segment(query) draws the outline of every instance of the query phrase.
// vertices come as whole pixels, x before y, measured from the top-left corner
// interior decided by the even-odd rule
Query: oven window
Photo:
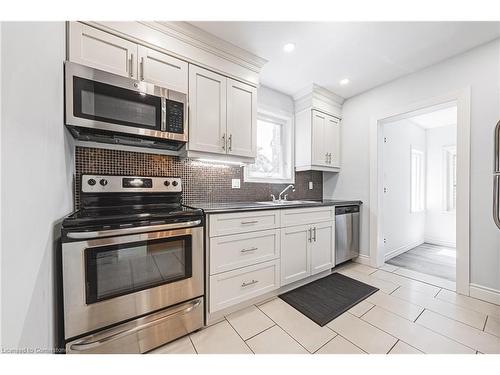
[[[93,303],[114,297],[127,294],[165,284],[189,278],[192,276],[192,252],[191,235],[171,238],[85,249],[86,275],[86,300],[87,304]]]
[[[155,96],[142,94],[138,92],[78,77],[73,77],[74,81],[74,116],[87,119],[141,128],[148,128],[152,130],[161,130],[161,98]]]

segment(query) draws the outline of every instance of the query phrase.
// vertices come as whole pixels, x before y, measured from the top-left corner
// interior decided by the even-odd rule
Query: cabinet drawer
[[[212,313],[280,288],[279,287],[279,279],[280,275],[279,264],[279,260],[272,261],[263,263],[224,273],[210,277],[210,282],[209,311]]]
[[[285,227],[297,225],[304,225],[326,221],[334,220],[334,206],[322,206],[320,207],[307,208],[289,209],[283,209],[281,213],[281,226]]]
[[[256,211],[240,213],[217,214],[209,216],[209,236],[211,237],[256,231],[278,228],[279,226],[280,215],[278,210],[264,210],[260,211]]]
[[[212,275],[263,262],[275,259],[279,257],[280,231],[278,229],[225,236],[214,237],[210,239],[210,274]]]

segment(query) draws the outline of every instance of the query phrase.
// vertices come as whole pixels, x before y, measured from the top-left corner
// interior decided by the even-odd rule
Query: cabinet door
[[[189,65],[189,150],[201,151],[219,154],[226,154],[226,83],[227,79],[223,76],[193,65]]]
[[[312,225],[311,259],[311,275],[333,268],[334,264],[334,221],[326,222]]]
[[[246,157],[256,157],[256,100],[257,90],[253,87],[228,78],[227,97],[227,122],[228,144],[228,154]]]
[[[143,46],[138,46],[139,75],[139,79],[145,81],[156,84],[156,85],[184,93],[188,93],[188,63],[160,52],[151,49]]]
[[[340,167],[340,129],[339,120],[332,116],[327,116],[325,123],[325,134],[324,138],[325,146],[325,152],[331,155],[328,157],[327,164],[329,166],[336,167]]]
[[[310,275],[309,249],[311,240],[310,235],[310,230],[311,226],[307,225],[308,226],[299,226],[284,228],[282,229],[281,242],[281,284],[282,286],[302,279]]]
[[[137,44],[131,42],[94,28],[77,22],[71,22],[69,28],[69,60],[73,62],[88,66],[123,76],[137,78]]]
[[[327,152],[325,148],[325,124],[327,115],[321,113],[313,110],[312,113],[312,165],[319,165],[323,166],[326,165],[327,157]]]

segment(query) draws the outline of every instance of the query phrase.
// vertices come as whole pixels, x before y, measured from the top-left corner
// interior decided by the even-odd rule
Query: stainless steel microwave
[[[67,61],[65,65],[65,122],[75,138],[83,140],[110,143],[120,143],[135,146],[146,146],[174,150],[178,150],[188,141],[187,110],[187,94],[183,93],[140,80],[128,78]]]

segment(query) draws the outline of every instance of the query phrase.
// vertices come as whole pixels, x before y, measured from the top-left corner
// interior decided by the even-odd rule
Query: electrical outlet
[[[313,188],[313,183],[311,180],[309,183],[309,190],[312,190]]]
[[[235,189],[239,189],[240,187],[240,179],[232,179],[232,188]]]

